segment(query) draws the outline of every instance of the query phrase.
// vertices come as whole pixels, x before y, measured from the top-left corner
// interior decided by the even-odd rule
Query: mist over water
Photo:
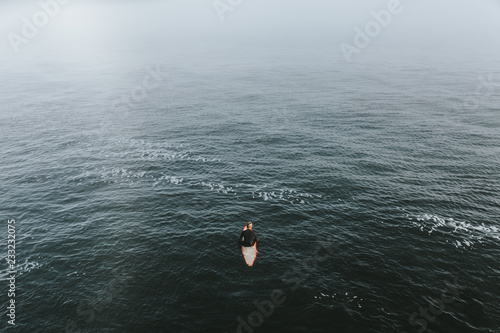
[[[500,172],[500,64],[497,38],[499,6],[495,1],[404,1],[378,25],[381,31],[365,29],[396,5],[390,1],[271,1],[222,2],[233,9],[219,12],[214,1],[126,1],[73,1],[53,7],[45,26],[36,26],[32,18],[44,10],[38,2],[0,2],[0,78],[0,165],[2,238],[7,245],[7,220],[16,220],[16,326],[8,324],[9,267],[1,265],[2,291],[1,332],[419,332],[500,332],[499,310]],[[259,236],[259,253],[254,267],[246,267],[236,240],[246,221],[252,221]],[[23,35],[24,17],[35,26],[30,39]],[[342,42],[359,50],[346,58]],[[13,48],[12,33],[26,40]]]

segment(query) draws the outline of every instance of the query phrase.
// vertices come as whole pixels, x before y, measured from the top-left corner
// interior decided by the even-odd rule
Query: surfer
[[[245,247],[250,247],[254,245],[258,240],[257,235],[252,229],[253,225],[252,226],[252,222],[248,222],[246,226],[247,226],[246,230],[243,230],[239,238],[239,244]]]

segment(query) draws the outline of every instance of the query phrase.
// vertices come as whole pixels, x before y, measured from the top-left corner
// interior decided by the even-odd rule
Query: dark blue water
[[[397,50],[374,47],[352,65],[339,58],[337,47],[308,49],[288,45],[273,48],[185,47],[173,52],[161,49],[121,49],[93,55],[19,57],[15,63],[1,65],[0,147],[1,219],[5,245],[8,219],[16,219],[17,259],[16,328],[7,325],[7,266],[2,266],[2,332],[238,332],[423,332],[500,332],[500,271],[498,260],[500,253],[500,116],[500,67],[494,54],[454,54],[444,49]],[[246,267],[236,241],[245,222],[252,221],[259,236],[259,254],[254,267]],[[143,85],[143,79],[158,65],[162,80],[128,105],[113,101]],[[480,79],[492,74],[497,88],[476,90]]]

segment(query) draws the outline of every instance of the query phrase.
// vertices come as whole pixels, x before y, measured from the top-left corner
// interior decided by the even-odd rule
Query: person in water
[[[246,247],[250,247],[254,245],[258,240],[256,232],[252,230],[253,224],[252,226],[252,222],[248,222],[247,225],[247,229],[241,232],[241,234],[239,238],[239,244]]]

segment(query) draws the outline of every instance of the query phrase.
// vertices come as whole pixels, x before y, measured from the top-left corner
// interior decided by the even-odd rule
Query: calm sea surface
[[[447,49],[391,49],[373,46],[349,65],[339,55],[337,46],[309,49],[297,46],[231,48],[201,45],[166,51],[158,48],[109,50],[101,54],[21,56],[12,63],[1,63],[0,148],[0,210],[3,244],[7,244],[7,219],[16,220],[16,328],[7,325],[8,266],[2,265],[2,332],[293,332],[436,332],[500,332],[500,67],[497,56],[472,52],[458,55]],[[259,236],[259,254],[254,267],[246,267],[236,240],[245,222],[252,221]],[[481,77],[492,84],[483,87]]]

